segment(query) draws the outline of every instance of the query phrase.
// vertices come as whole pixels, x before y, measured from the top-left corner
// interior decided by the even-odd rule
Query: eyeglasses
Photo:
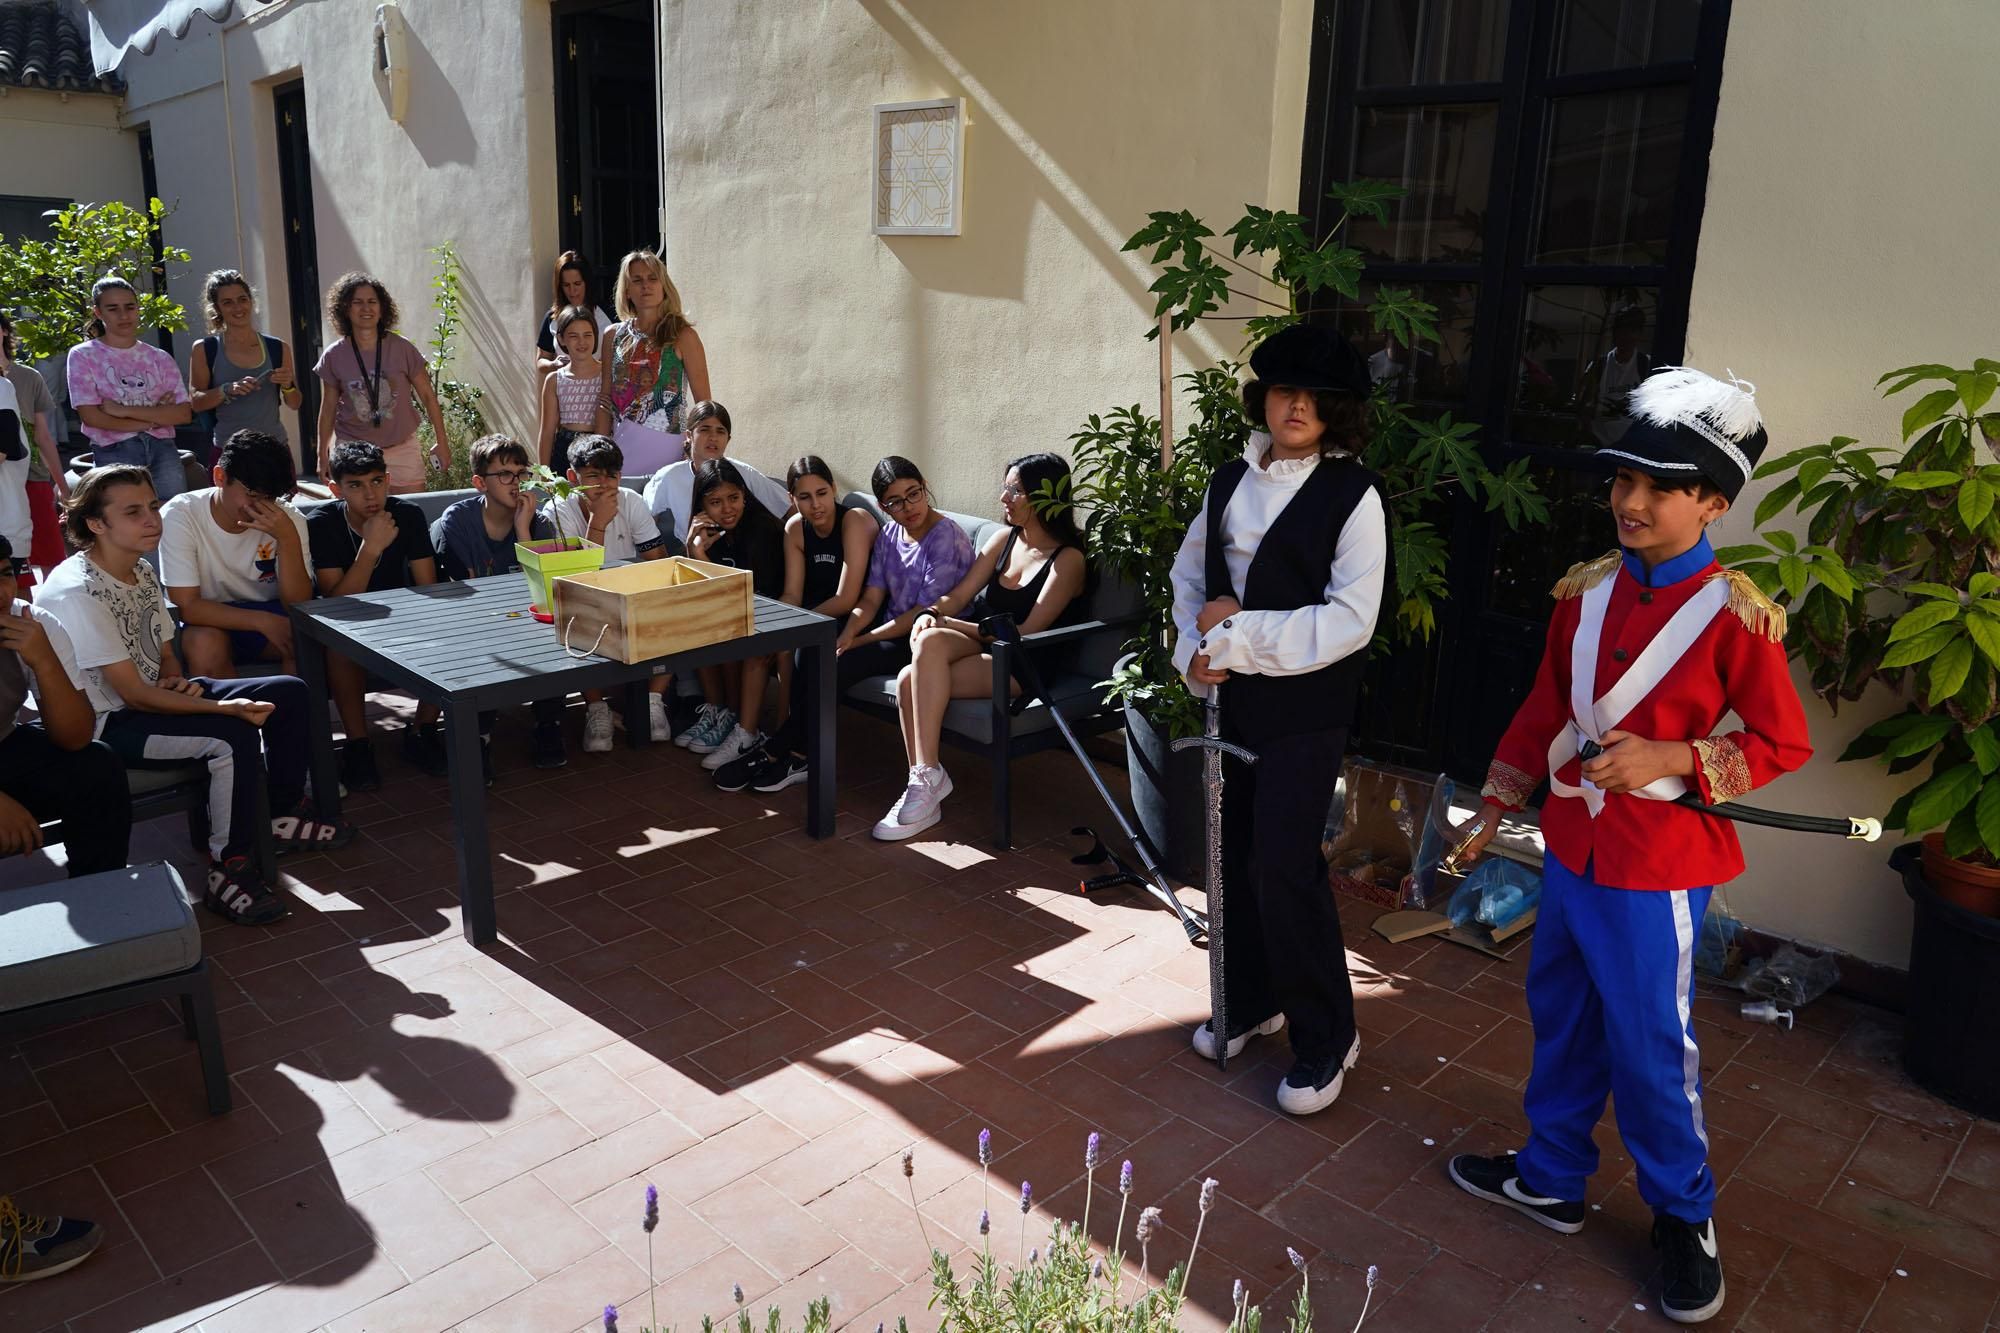
[[[881,502],[883,510],[892,514],[901,512],[908,507],[926,498],[928,493],[926,488],[919,487],[904,497],[894,497],[886,498]]]
[[[1026,492],[1020,485],[1008,483],[1001,488],[1000,495],[1003,500],[1018,500],[1026,497]]]
[[[514,469],[487,472],[478,475],[486,479],[497,481],[507,484],[518,485],[522,484],[529,474],[527,470],[521,469]]]

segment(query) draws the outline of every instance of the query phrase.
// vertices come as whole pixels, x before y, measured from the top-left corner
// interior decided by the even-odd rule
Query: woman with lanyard
[[[204,283],[203,308],[210,335],[198,341],[191,352],[188,379],[195,411],[214,413],[213,442],[217,448],[239,429],[253,429],[290,444],[281,417],[280,406],[296,410],[302,401],[289,348],[281,339],[259,332],[255,326],[256,300],[252,289],[240,271],[225,269],[210,273]]]
[[[344,274],[328,293],[327,314],[341,336],[325,350],[313,371],[325,386],[318,415],[319,457],[329,457],[336,442],[355,440],[377,444],[387,462],[390,493],[412,493],[425,489],[425,466],[417,435],[419,423],[413,400],[421,401],[433,431],[432,458],[440,472],[449,468],[451,457],[442,410],[430,378],[428,364],[416,346],[394,332],[399,312],[382,283],[363,272]]]
[[[657,254],[644,250],[626,254],[620,265],[614,302],[621,321],[605,333],[600,353],[615,423],[614,437],[624,453],[627,476],[647,475],[685,456],[684,419],[686,406],[712,397],[703,343],[683,312],[680,297]]]

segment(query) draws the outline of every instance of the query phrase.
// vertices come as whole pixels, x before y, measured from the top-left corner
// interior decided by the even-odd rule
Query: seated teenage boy
[[[438,576],[436,555],[422,510],[414,503],[390,494],[386,461],[378,445],[361,440],[337,443],[328,461],[328,475],[338,499],[317,509],[307,520],[310,555],[320,594],[330,597],[436,583]],[[367,730],[365,711],[366,672],[345,657],[327,658],[329,683],[347,740],[341,752],[341,780],[350,791],[371,791],[380,787],[379,772]],[[435,777],[447,771],[435,704],[419,704],[415,722],[403,731],[403,753],[412,764]]]
[[[532,462],[526,448],[506,435],[492,434],[475,441],[469,450],[474,486],[479,494],[454,503],[431,526],[430,534],[441,574],[448,579],[461,580],[511,572],[519,569],[514,543],[553,539],[556,533],[551,522],[537,513],[531,494],[522,489]],[[562,768],[567,762],[559,723],[562,700],[539,700],[530,706],[535,720],[531,756],[535,768]],[[483,744],[489,742],[495,713],[487,711],[479,718]],[[483,749],[487,783],[493,781],[489,752]]]
[[[181,493],[162,506],[157,570],[182,628],[181,645],[189,675],[218,679],[265,672],[237,670],[260,663],[276,663],[280,674],[293,674],[295,660],[287,606],[313,597],[305,519],[284,500],[296,487],[296,469],[289,446],[272,435],[249,429],[236,431],[224,444],[213,472],[214,487]]]
[[[131,811],[124,765],[107,746],[95,740],[96,721],[68,635],[48,610],[17,600],[19,561],[7,539],[0,536],[0,856],[31,853],[43,846],[42,820],[60,820],[69,874],[74,877],[125,867],[128,857]],[[34,724],[18,721],[24,704],[32,693],[39,718]]]
[[[570,441],[568,479],[582,490],[550,501],[543,511],[562,533],[584,536],[603,547],[605,563],[660,559],[667,555],[664,538],[639,494],[622,490],[622,449],[611,439],[601,434],[582,434]],[[602,691],[585,690],[586,710],[583,744],[585,752],[608,752],[612,747],[613,715]],[[665,705],[665,693],[674,678],[670,674],[653,675],[649,683],[650,736],[655,742],[672,739]]]

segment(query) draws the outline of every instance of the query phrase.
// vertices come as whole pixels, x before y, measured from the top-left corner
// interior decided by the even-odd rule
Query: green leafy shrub
[[[1876,382],[1887,397],[1932,384],[1902,414],[1900,448],[1840,437],[1765,461],[1754,476],[1783,478],[1753,511],[1760,541],[1718,550],[1719,559],[1746,572],[1791,613],[1787,648],[1809,668],[1813,690],[1831,707],[1859,698],[1870,683],[1883,683],[1907,699],[1905,710],[1864,730],[1841,759],[1878,758],[1895,774],[1930,765],[1929,777],[1893,804],[1883,823],[1915,835],[1942,827],[1947,854],[1989,865],[2000,864],[2000,614],[2000,446],[2000,412],[1986,411],[2000,385],[2000,361],[1980,358],[1968,369],[1926,363],[1888,372]],[[1790,512],[1805,535],[1767,525]]]
[[[419,437],[427,462],[427,490],[460,489],[471,486],[470,444],[489,431],[481,406],[484,388],[452,377],[450,369],[462,323],[463,283],[462,268],[453,243],[446,241],[430,248],[439,266],[432,282],[435,322],[427,345],[430,374],[445,423],[451,460],[450,468],[439,471],[429,460],[434,434],[427,418],[419,424]]]
[[[51,236],[46,240],[0,236],[0,304],[16,314],[16,334],[26,361],[64,357],[70,348],[90,339],[88,326],[95,314],[90,299],[91,285],[109,273],[132,282],[138,292],[141,327],[180,331],[186,328],[185,310],[162,293],[169,266],[188,263],[187,251],[160,243],[157,262],[154,248],[170,209],[155,197],[143,211],[121,202],[73,204],[50,214]]]

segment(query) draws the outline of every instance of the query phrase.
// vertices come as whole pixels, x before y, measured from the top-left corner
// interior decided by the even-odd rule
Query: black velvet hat
[[[1333,391],[1367,397],[1373,389],[1366,361],[1347,340],[1331,329],[1300,323],[1287,326],[1263,341],[1251,354],[1249,362],[1256,386],[1283,385],[1300,389]]]
[[[1663,367],[1635,386],[1628,398],[1629,429],[1613,444],[1596,449],[1595,456],[1607,466],[1629,466],[1661,480],[1679,483],[1706,478],[1733,503],[1750,477],[1769,440],[1753,395],[1755,386],[1732,377],[1727,383],[1688,367]]]

